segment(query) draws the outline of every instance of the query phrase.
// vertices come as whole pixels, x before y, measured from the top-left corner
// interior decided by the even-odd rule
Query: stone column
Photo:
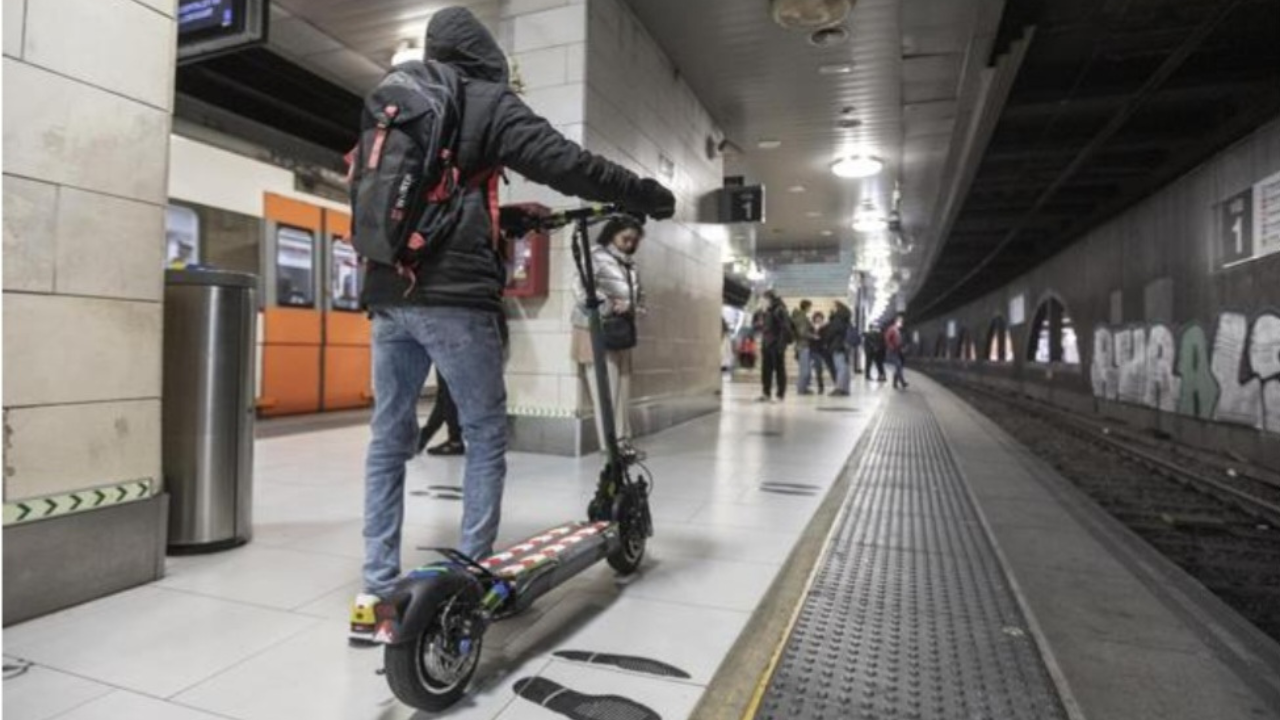
[[[175,60],[175,0],[5,0],[3,45],[4,253],[4,623],[8,624],[154,579],[162,575],[165,520],[160,464],[162,317],[165,203]]]

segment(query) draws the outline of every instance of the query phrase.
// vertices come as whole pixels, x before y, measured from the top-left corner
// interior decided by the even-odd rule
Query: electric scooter
[[[440,712],[460,700],[477,666],[486,630],[493,622],[519,614],[539,598],[603,559],[622,576],[636,572],[644,557],[647,539],[653,532],[648,499],[654,480],[633,453],[623,452],[617,437],[608,380],[600,310],[587,228],[621,210],[614,205],[539,216],[512,208],[502,208],[502,232],[519,236],[531,230],[553,230],[573,224],[572,254],[584,289],[606,446],[606,460],[585,520],[564,523],[484,558],[470,558],[451,548],[424,548],[442,554],[446,560],[409,571],[378,611],[376,639],[385,645],[385,673],[391,688],[399,700],[422,711]]]

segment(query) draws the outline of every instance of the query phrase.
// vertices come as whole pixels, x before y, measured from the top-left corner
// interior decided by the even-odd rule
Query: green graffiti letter
[[[1177,367],[1181,383],[1178,413],[1206,419],[1211,418],[1217,403],[1219,392],[1217,383],[1212,374],[1210,364],[1209,345],[1206,334],[1198,324],[1192,324],[1184,329],[1181,338]]]

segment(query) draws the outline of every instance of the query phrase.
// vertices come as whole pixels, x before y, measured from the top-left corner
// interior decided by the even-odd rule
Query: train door
[[[324,333],[322,407],[326,410],[366,407],[372,402],[371,369],[370,322],[360,308],[360,297],[362,276],[359,258],[349,240],[350,216],[332,209],[323,212],[326,280],[324,284]]]
[[[321,410],[323,322],[320,274],[317,270],[317,247],[324,231],[323,209],[308,203],[268,193],[264,197],[265,238],[262,261],[264,298],[261,371],[261,387],[258,402],[259,411],[264,416],[312,413]]]

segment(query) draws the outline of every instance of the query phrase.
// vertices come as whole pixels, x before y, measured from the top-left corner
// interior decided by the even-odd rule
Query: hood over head
[[[445,9],[431,16],[426,35],[426,57],[451,65],[467,77],[504,84],[508,84],[508,68],[505,56],[490,33],[468,9],[454,6]]]

